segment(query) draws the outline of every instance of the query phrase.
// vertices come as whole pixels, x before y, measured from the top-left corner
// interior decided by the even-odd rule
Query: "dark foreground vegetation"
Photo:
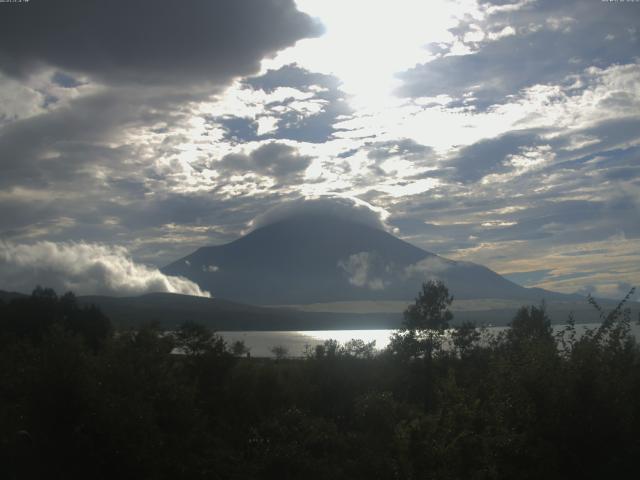
[[[37,288],[31,297],[0,304],[0,478],[270,479],[482,479],[629,478],[635,476],[640,455],[640,350],[629,331],[631,319],[622,304],[609,314],[602,312],[602,327],[579,337],[571,321],[561,336],[554,336],[543,307],[522,307],[506,333],[492,337],[468,324],[456,328],[447,347],[443,334],[452,316],[447,312],[452,300],[443,284],[425,283],[414,305],[405,312],[405,330],[398,332],[388,350],[375,355],[372,346],[356,340],[342,346],[330,341],[310,352],[306,359],[247,359],[242,344],[230,345],[202,326],[186,323],[171,337],[153,325],[114,333],[107,318],[96,308],[79,307],[72,293],[59,297],[51,290]]]

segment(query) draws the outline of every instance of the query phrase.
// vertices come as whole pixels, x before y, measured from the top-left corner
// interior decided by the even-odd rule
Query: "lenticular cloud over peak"
[[[125,248],[121,247],[79,242],[58,243],[43,241],[32,244],[18,244],[0,241],[0,289],[29,292],[38,284],[49,286],[59,291],[70,290],[79,295],[96,294],[122,296],[158,292],[164,292],[206,297],[211,297],[210,293],[201,289],[197,284],[183,277],[165,275],[155,268],[134,262]]]
[[[386,231],[390,229],[385,222],[389,215],[386,210],[372,205],[355,197],[323,195],[312,197],[304,197],[279,205],[256,217],[250,222],[249,229],[252,230],[293,218],[313,216],[329,216],[362,224]]]

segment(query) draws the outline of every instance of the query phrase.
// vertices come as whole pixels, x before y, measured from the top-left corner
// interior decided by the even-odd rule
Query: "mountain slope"
[[[526,289],[479,265],[448,260],[409,244],[384,231],[365,225],[330,216],[312,215],[294,217],[258,229],[228,244],[202,248],[162,269],[163,273],[183,276],[194,281],[217,297],[245,303],[262,304],[301,304],[355,300],[409,300],[414,297],[422,281],[432,278],[442,279],[457,298],[502,298],[538,301],[544,296],[550,299],[559,295],[537,289]]]

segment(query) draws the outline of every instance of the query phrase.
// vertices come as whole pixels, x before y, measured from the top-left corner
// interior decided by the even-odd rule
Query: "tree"
[[[188,356],[201,356],[207,354],[213,354],[219,356],[224,354],[226,350],[226,346],[224,340],[218,335],[205,326],[193,321],[186,321],[181,324],[179,328],[175,333],[175,339],[176,345],[182,352]]]
[[[480,339],[481,333],[476,327],[475,323],[466,321],[456,328],[452,333],[453,343],[461,356],[465,356]]]
[[[449,308],[454,299],[442,281],[430,281],[422,283],[422,288],[415,300],[414,304],[409,306],[404,312],[403,330],[392,336],[388,350],[399,358],[432,358],[433,352],[441,347],[441,335],[448,327],[453,315]]]
[[[540,307],[532,306],[528,307],[524,306],[520,308],[512,320],[508,334],[508,338],[512,341],[521,342],[526,341],[543,340],[549,342],[553,342],[551,322],[546,312],[546,308],[544,302]]]
[[[82,306],[78,305],[77,299],[71,291],[59,297],[53,289],[37,286],[30,297],[12,299],[9,304],[4,307],[4,312],[0,317],[0,333],[14,335],[20,338],[27,338],[33,343],[39,343],[50,333],[53,328],[60,328],[80,337],[91,347],[94,352],[103,347],[105,343],[112,333],[112,326],[110,321],[96,305]]]
[[[435,330],[441,332],[448,328],[449,324],[453,317],[449,307],[453,301],[453,296],[449,295],[448,289],[442,281],[430,281],[422,283],[422,289],[415,300],[415,303],[407,308],[404,313],[404,326],[409,330]]]
[[[376,340],[367,343],[360,339],[351,339],[342,346],[341,351],[341,355],[357,358],[369,359],[375,356],[375,350]]]
[[[289,352],[287,348],[281,345],[277,345],[275,346],[274,346],[270,349],[271,353],[275,356],[276,360],[280,360],[286,358]]]
[[[93,305],[79,307],[76,296],[71,292],[67,292],[59,298],[59,305],[62,318],[62,323],[66,330],[81,336],[94,351],[103,347],[107,339],[111,337],[112,331],[112,326],[110,321],[97,306]]]
[[[250,348],[248,348],[243,340],[238,340],[233,342],[230,348],[231,353],[236,357],[240,357],[245,356],[250,357]]]

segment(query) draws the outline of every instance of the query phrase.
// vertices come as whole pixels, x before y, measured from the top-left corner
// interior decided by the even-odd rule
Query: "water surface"
[[[272,348],[278,346],[284,347],[291,357],[303,357],[306,351],[310,350],[330,339],[336,340],[342,344],[352,339],[360,339],[367,343],[372,341],[376,341],[376,349],[381,350],[388,346],[391,336],[396,330],[390,329],[374,329],[370,330],[329,330],[307,331],[233,331],[217,332],[229,343],[239,340],[243,340],[249,349],[252,357],[273,357]],[[593,323],[576,325],[576,331],[579,336],[587,328],[597,328],[599,324]],[[488,333],[496,334],[509,327],[487,327]],[[632,331],[636,337],[640,339],[640,326],[633,324]],[[564,329],[566,325],[553,325],[554,333]]]

